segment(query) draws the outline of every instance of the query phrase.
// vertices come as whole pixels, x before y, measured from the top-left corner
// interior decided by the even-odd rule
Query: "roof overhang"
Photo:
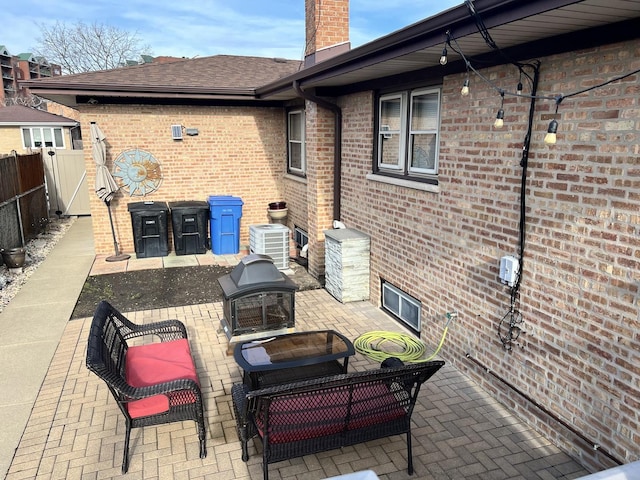
[[[65,105],[74,106],[81,104],[107,103],[108,98],[110,103],[130,103],[132,99],[151,101],[165,100],[182,101],[256,101],[255,89],[235,89],[221,88],[206,90],[197,87],[185,88],[178,88],[167,86],[155,86],[142,89],[134,85],[120,85],[114,88],[114,85],[87,84],[81,83],[68,83],[61,85],[59,81],[50,82],[45,79],[39,79],[35,82],[22,82],[23,85],[29,88],[35,94]]]

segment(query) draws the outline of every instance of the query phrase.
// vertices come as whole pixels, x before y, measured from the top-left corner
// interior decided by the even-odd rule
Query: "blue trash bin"
[[[210,196],[208,200],[210,212],[210,226],[212,253],[217,255],[226,254],[235,254],[239,253],[240,222],[242,215],[242,210],[243,202],[241,198],[232,196]]]

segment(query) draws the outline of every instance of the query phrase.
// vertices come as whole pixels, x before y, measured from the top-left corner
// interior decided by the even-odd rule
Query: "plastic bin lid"
[[[208,203],[204,201],[175,201],[173,202],[169,202],[168,205],[170,209],[185,208],[203,208],[208,209]]]
[[[209,196],[208,201],[209,205],[243,205],[243,201],[240,197],[230,196]]]
[[[166,202],[142,201],[144,202],[136,202],[128,203],[127,207],[129,212],[146,211],[167,211],[168,207]]]

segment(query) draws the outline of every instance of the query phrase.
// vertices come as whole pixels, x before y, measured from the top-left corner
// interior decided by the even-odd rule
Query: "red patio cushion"
[[[174,341],[129,347],[127,351],[125,371],[126,379],[129,384],[135,387],[151,386],[174,380],[186,378],[198,382],[195,366],[187,339],[179,339]],[[192,395],[174,395],[168,396],[161,394],[144,399],[133,401],[127,404],[129,414],[134,418],[158,414],[169,410],[170,404],[176,403],[192,403],[196,398]]]
[[[346,430],[353,430],[394,420],[406,416],[406,410],[399,404],[397,398],[384,383],[358,385],[350,393],[348,388],[297,394],[281,397],[272,401],[269,411],[269,442],[274,444],[293,442],[336,434]],[[259,434],[264,437],[264,418],[260,413],[256,419]],[[350,418],[347,425],[347,416],[350,411]]]
[[[406,397],[407,392],[395,392],[390,389],[389,385],[382,383],[375,383],[377,384],[368,385],[355,391],[351,409],[351,415],[348,430],[354,430],[399,419],[407,415],[407,411],[399,402],[399,397]]]

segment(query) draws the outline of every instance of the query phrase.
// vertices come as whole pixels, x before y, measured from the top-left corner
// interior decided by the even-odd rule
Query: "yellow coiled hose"
[[[372,331],[361,335],[355,339],[354,344],[355,350],[376,361],[381,362],[390,357],[395,357],[405,362],[415,363],[429,361],[433,359],[440,351],[444,343],[449,326],[447,322],[440,341],[435,351],[428,358],[422,358],[426,350],[425,345],[418,339],[412,336],[402,333],[387,331]],[[386,350],[385,347],[391,347]]]

